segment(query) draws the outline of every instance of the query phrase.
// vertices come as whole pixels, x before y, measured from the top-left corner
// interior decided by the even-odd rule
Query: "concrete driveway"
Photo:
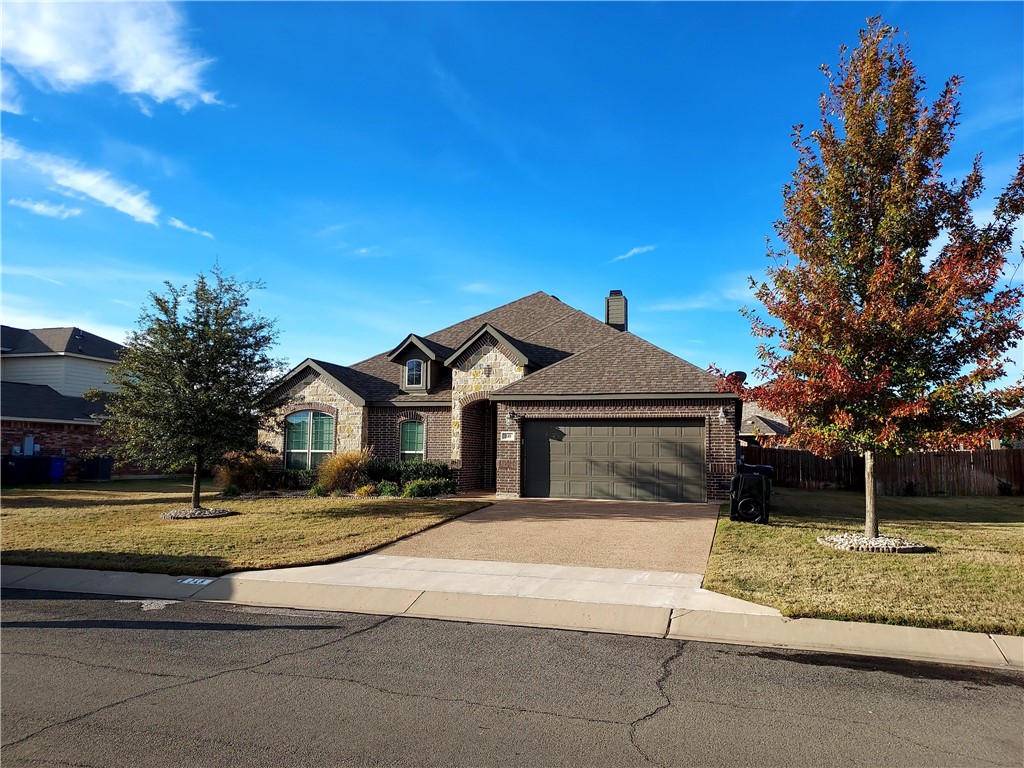
[[[714,535],[718,512],[718,504],[687,504],[532,499],[528,500],[499,500],[490,506],[378,550],[376,554],[404,557],[494,561],[704,574]]]

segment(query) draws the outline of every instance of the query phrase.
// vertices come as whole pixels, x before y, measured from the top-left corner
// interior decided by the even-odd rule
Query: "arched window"
[[[334,450],[334,417],[326,413],[315,411],[303,411],[287,416],[285,426],[285,469],[313,469]]]
[[[405,388],[414,388],[423,387],[423,361],[418,359],[413,359],[406,362],[405,375]]]
[[[416,421],[407,421],[401,424],[400,433],[400,460],[405,461],[424,461],[424,423]]]

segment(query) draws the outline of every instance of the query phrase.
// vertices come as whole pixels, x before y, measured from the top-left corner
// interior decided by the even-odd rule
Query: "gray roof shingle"
[[[497,390],[493,393],[503,399],[513,399],[518,396],[536,397],[540,396],[657,395],[684,395],[705,394],[720,397],[731,397],[719,391],[719,378],[674,355],[628,332],[612,331],[615,335],[582,351]]]
[[[80,397],[65,396],[48,386],[4,381],[0,386],[0,413],[6,419],[22,419],[26,420],[43,419],[63,421],[92,421],[92,414],[102,412],[103,408],[102,402],[92,402]]]
[[[117,361],[122,345],[75,327],[48,328],[42,329],[20,329],[3,325],[0,343],[6,355],[61,353],[83,355],[113,361]]]
[[[540,291],[420,338],[443,360],[451,355],[485,324],[491,326],[523,352],[537,369],[522,380],[497,391],[501,394],[560,395],[615,394],[718,394],[717,378],[685,361],[629,333],[616,330],[590,315],[565,304],[555,297]],[[411,394],[403,392],[398,383],[400,366],[389,359],[390,350],[347,367],[314,360],[333,377],[369,402],[388,402],[406,404],[428,401],[449,401],[451,396],[451,370],[441,366],[439,380],[433,382],[429,394]]]

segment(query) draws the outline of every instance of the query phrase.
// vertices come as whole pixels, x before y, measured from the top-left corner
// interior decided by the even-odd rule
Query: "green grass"
[[[878,497],[880,533],[915,540],[935,549],[925,554],[888,554],[839,551],[817,544],[816,537],[841,532],[863,532],[864,495],[850,492],[775,489],[769,525],[755,525],[729,521],[727,504],[722,509],[704,582],[705,588],[777,608],[786,616],[855,620],[1017,635],[1024,635],[1024,499],[1017,497]]]
[[[189,505],[190,483],[182,480],[129,481],[41,486],[4,490],[0,526],[3,564],[87,568],[190,575],[220,575],[229,571],[319,564],[357,555],[480,508],[487,503],[458,500],[313,498],[215,499],[212,487],[203,494],[202,505],[229,509],[239,513],[228,517],[192,520],[163,520],[160,513]]]

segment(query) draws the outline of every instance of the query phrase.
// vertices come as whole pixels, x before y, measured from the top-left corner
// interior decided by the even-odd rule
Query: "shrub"
[[[241,493],[237,486],[229,483],[223,486],[221,489],[220,495],[224,498],[237,498]]]
[[[358,497],[369,497],[377,495],[377,486],[371,483],[361,486],[354,491],[354,495]]]
[[[275,488],[281,490],[305,490],[310,488],[316,480],[316,475],[315,470],[281,470],[271,475],[271,485]]]
[[[356,488],[366,484],[367,478],[365,467],[372,457],[368,449],[358,450],[328,456],[319,466],[317,471],[318,483],[328,491],[351,492]]]
[[[398,486],[402,485],[402,463],[379,458],[372,458],[366,462],[364,467],[368,480],[379,485],[382,481],[392,483]]]
[[[1013,495],[1013,484],[1009,481],[997,478],[997,491],[999,496],[1009,496]]]
[[[225,454],[220,463],[213,470],[214,477],[217,483],[222,489],[232,485],[240,492],[253,492],[257,493],[268,487],[273,474],[273,467],[274,459],[271,455],[261,451],[251,451],[247,452],[232,452]]]
[[[410,462],[400,462],[401,482],[403,486],[417,480],[450,480],[452,476],[451,467],[447,464],[442,462],[428,461],[412,461]]]
[[[386,496],[395,497],[399,496],[401,492],[401,488],[397,483],[387,480],[383,480],[376,484],[377,493],[381,496]]]
[[[317,483],[312,485],[307,494],[309,498],[323,497],[328,495],[326,490],[321,484]]]
[[[412,498],[431,497],[455,493],[455,484],[451,479],[439,478],[429,478],[425,479],[417,479],[410,482],[403,491],[402,496],[406,498]]]

